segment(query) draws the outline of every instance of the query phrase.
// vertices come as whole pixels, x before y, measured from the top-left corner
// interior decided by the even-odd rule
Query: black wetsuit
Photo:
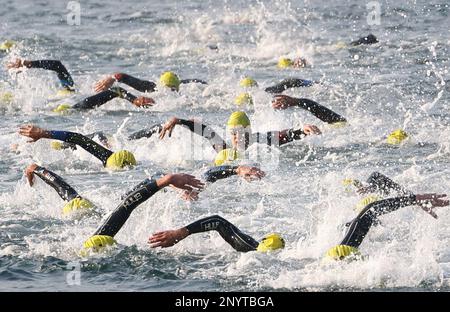
[[[96,131],[98,132],[92,132],[94,133],[83,135],[86,137],[90,139],[92,139],[97,136],[102,144],[107,145],[108,143],[108,139],[105,134],[101,131]],[[77,149],[76,144],[73,143],[63,142],[61,146],[60,145],[60,149],[65,149],[69,148],[73,150],[75,150]]]
[[[403,187],[386,176],[378,172],[373,172],[367,180],[369,187],[367,190],[368,192],[379,193],[382,195],[389,195],[393,192],[397,192],[400,195],[411,195],[411,192],[403,188]]]
[[[88,137],[77,133],[66,131],[50,131],[51,138],[54,139],[73,144],[78,145],[97,158],[102,161],[103,165],[106,166],[107,160],[113,153],[112,151],[102,146]]]
[[[75,198],[82,198],[76,191],[59,176],[51,171],[43,167],[38,166],[34,169],[33,173],[43,180],[47,184],[54,188],[61,198],[66,201],[69,201]]]
[[[127,193],[125,198],[120,204],[108,217],[104,222],[96,231],[93,235],[106,235],[114,237],[117,233],[122,227],[128,219],[135,208],[144,202],[156,193],[159,189],[155,180],[147,179],[133,188],[130,192]]]
[[[365,44],[371,44],[378,43],[378,39],[372,34],[367,35],[369,36],[359,38],[359,39],[354,41],[350,43],[353,47],[354,46]]]
[[[65,88],[69,90],[73,90],[74,82],[70,74],[65,67],[60,61],[56,60],[37,60],[35,61],[30,61],[26,63],[26,67],[31,68],[39,68],[53,71],[57,73],[57,76],[60,81],[61,85]]]
[[[208,169],[203,175],[204,180],[207,182],[215,182],[220,179],[228,178],[229,177],[237,174],[236,169],[237,171],[238,166],[228,165],[222,165],[220,166],[215,166]]]
[[[243,252],[255,251],[260,243],[254,239],[250,236],[242,232],[235,226],[231,223],[225,219],[217,215],[207,217],[196,221],[186,226],[186,228],[190,234],[205,232],[213,230],[217,231],[225,241],[231,245],[234,249],[238,251]]]
[[[281,93],[286,90],[290,88],[304,87],[308,87],[313,85],[314,83],[313,81],[309,80],[294,78],[289,78],[283,80],[277,84],[273,86],[268,87],[264,89],[265,92],[277,94],[277,93]]]
[[[386,199],[374,202],[366,206],[350,224],[346,235],[340,244],[355,247],[357,248],[362,242],[374,222],[380,216],[396,210],[402,207],[408,206],[416,204],[416,199],[415,195],[408,195],[410,196],[405,196]]]

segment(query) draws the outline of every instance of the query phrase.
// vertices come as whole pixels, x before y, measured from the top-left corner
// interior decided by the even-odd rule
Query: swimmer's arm
[[[303,129],[290,129],[284,130],[279,132],[278,137],[279,145],[282,145],[296,140],[300,140],[304,138],[305,136],[315,134],[321,134],[321,132],[316,126],[312,125],[304,125]]]
[[[255,178],[260,179],[265,176],[265,173],[257,167],[243,166],[221,165],[223,166],[216,166],[209,169],[204,173],[204,179],[208,182],[216,182],[217,180],[227,178],[234,175],[237,175],[242,177],[249,181]]]
[[[164,138],[164,137],[167,132],[170,137],[173,130],[176,125],[182,125],[188,128],[192,132],[201,136],[207,139],[216,151],[216,152],[220,152],[222,150],[227,148],[226,142],[213,130],[208,126],[201,123],[195,122],[191,120],[187,120],[173,117],[164,125],[160,133],[160,139]]]
[[[157,124],[153,126],[152,127],[135,132],[131,134],[128,138],[128,140],[136,140],[144,137],[146,138],[150,138],[153,134],[158,133],[160,133],[163,127],[161,124]]]
[[[289,107],[299,107],[303,109],[308,111],[320,120],[331,124],[339,122],[346,122],[346,119],[338,114],[314,101],[304,98],[294,98],[289,96],[283,95],[278,95],[273,98],[272,104],[273,109],[285,109]]]
[[[370,185],[362,190],[365,192],[379,192],[387,195],[394,191],[407,195],[411,194],[411,192],[405,189],[400,185],[384,175],[378,172],[373,172],[369,177],[367,181]]]
[[[31,187],[33,184],[33,175],[37,176],[56,191],[63,200],[69,201],[79,196],[77,192],[59,176],[51,171],[43,167],[41,167],[35,164],[31,164],[26,170],[26,174]]]
[[[29,68],[39,68],[53,71],[57,73],[58,78],[63,86],[64,87],[73,87],[74,83],[72,78],[70,74],[64,65],[58,60],[34,60],[36,61],[23,60],[22,63],[23,66]]]
[[[156,84],[153,82],[145,80],[142,80],[127,74],[123,73],[117,73],[113,75],[113,77],[117,82],[123,83],[141,92],[154,92],[156,88]]]
[[[285,79],[273,86],[268,87],[264,90],[269,93],[281,93],[286,90],[290,88],[303,87],[308,87],[313,85],[314,83],[313,81],[309,80],[295,78],[291,78],[289,79]]]
[[[192,79],[186,79],[180,80],[180,84],[194,83],[207,84],[207,82],[199,79],[194,78]]]

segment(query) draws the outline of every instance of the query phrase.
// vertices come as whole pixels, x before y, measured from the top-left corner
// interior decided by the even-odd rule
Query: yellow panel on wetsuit
[[[240,158],[241,158],[239,153],[234,149],[229,148],[221,151],[217,154],[215,158],[214,163],[216,166],[220,166],[220,165],[234,161]]]

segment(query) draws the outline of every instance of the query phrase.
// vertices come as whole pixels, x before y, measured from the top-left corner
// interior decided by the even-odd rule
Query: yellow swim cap
[[[285,68],[289,67],[293,65],[293,61],[289,58],[287,58],[281,57],[278,62],[278,67],[281,68]]]
[[[221,151],[217,154],[215,158],[214,163],[217,166],[219,166],[225,163],[228,163],[240,158],[240,156],[238,152],[234,149],[229,148]]]
[[[251,95],[250,94],[245,92],[238,95],[235,99],[235,104],[240,105],[251,105],[253,104],[253,100]]]
[[[137,163],[133,154],[130,152],[126,150],[122,150],[112,154],[107,160],[106,167],[112,169],[121,169],[127,166],[133,166]]]
[[[354,247],[345,245],[338,245],[329,249],[326,255],[326,257],[334,260],[342,260],[346,257],[347,257],[351,255],[360,255],[360,253],[358,249]]]
[[[397,145],[399,144],[408,137],[407,133],[401,129],[398,129],[389,134],[389,135],[386,140],[386,143],[393,145]]]
[[[359,180],[350,178],[344,178],[346,179],[342,180],[342,184],[344,185],[346,191],[348,192],[352,191],[351,185],[352,186],[358,188],[362,186],[362,184]]]
[[[67,112],[71,107],[71,105],[67,104],[60,104],[59,106],[54,109],[53,108],[53,112],[62,113]]]
[[[245,112],[241,111],[236,111],[231,114],[228,120],[227,125],[229,127],[234,127],[241,126],[245,128],[245,127],[250,126],[250,121],[248,117]]]
[[[347,125],[347,122],[345,121],[340,121],[338,122],[337,122],[329,124],[331,127],[336,128],[341,128]]]
[[[3,42],[0,45],[0,50],[2,51],[6,51],[12,48],[15,44],[15,42],[11,40],[7,40]]]
[[[59,97],[70,95],[76,91],[74,90],[70,90],[72,89],[63,88],[65,89],[61,89],[57,91],[56,96]]]
[[[359,201],[354,210],[358,212],[359,212],[365,208],[368,205],[374,202],[378,201],[382,199],[380,196],[376,195],[370,195],[360,200],[362,201]]]
[[[117,244],[113,237],[106,235],[95,235],[86,240],[83,244],[83,248],[80,252],[81,257],[82,256],[87,256],[90,251],[97,252],[98,252],[104,249],[105,247],[110,246]]]
[[[80,213],[79,212],[85,213],[90,212],[90,209],[94,207],[94,205],[89,201],[85,199],[77,197],[68,202],[63,208],[63,215],[66,216],[74,212]]]
[[[12,93],[8,91],[0,93],[0,102],[7,103],[5,104],[10,104],[13,100],[14,98],[13,93]]]
[[[256,80],[252,79],[254,78],[248,77],[244,77],[240,82],[240,86],[243,87],[254,87],[258,85],[256,81]]]
[[[52,149],[59,150],[63,149],[62,148],[63,142],[59,141],[52,141],[50,144]]]
[[[165,72],[160,76],[160,80],[161,84],[177,91],[179,90],[180,81],[178,77],[175,73],[168,71],[170,72]]]
[[[278,249],[283,248],[285,247],[285,243],[283,238],[278,234],[274,233],[271,233],[264,237],[257,247],[257,251],[266,252],[270,250],[274,250]]]

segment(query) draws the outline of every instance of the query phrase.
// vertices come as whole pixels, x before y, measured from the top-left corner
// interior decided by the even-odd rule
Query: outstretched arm
[[[201,189],[204,184],[193,176],[185,174],[169,174],[155,180],[146,179],[131,191],[118,207],[114,210],[100,227],[93,235],[102,235],[115,236],[129,218],[134,209],[151,197],[159,190],[169,185],[178,188],[186,190]]]
[[[13,68],[27,67],[28,68],[39,68],[53,71],[57,73],[57,76],[60,82],[63,87],[71,89],[74,84],[73,80],[70,74],[67,70],[65,66],[58,60],[36,60],[34,61],[17,59],[13,62],[6,65],[8,69]]]
[[[116,73],[112,75],[105,78],[101,80],[96,83],[94,88],[95,92],[100,92],[108,89],[116,82],[120,82],[125,84],[141,92],[151,92],[155,91],[156,85],[154,82],[139,79],[130,75],[123,73]]]
[[[175,117],[173,117],[164,125],[160,133],[160,139],[164,138],[165,134],[167,133],[169,137],[170,137],[173,130],[176,125],[182,125],[188,128],[192,132],[202,136],[208,140],[216,151],[216,152],[220,152],[222,150],[227,148],[226,142],[213,130],[208,126],[201,123],[197,123],[191,120],[180,119]]]
[[[410,195],[413,193],[403,188],[403,187],[386,176],[378,172],[373,172],[366,181],[370,184],[366,187],[363,186],[358,189],[358,193],[362,194],[370,192],[378,192],[384,195],[388,195],[394,191],[399,193],[403,195]]]
[[[220,166],[216,166],[209,169],[204,173],[204,179],[208,182],[216,182],[217,180],[227,178],[234,175],[237,175],[242,177],[249,181],[256,179],[260,179],[265,176],[265,173],[257,167],[243,166],[239,166],[224,165]]]
[[[130,93],[124,89],[119,87],[115,87],[108,90],[98,93],[83,100],[79,102],[72,106],[72,108],[82,110],[93,109],[102,105],[115,98],[119,97],[127,100],[136,106],[141,107],[147,107],[152,105],[155,103],[153,99],[145,97],[137,97]]]
[[[154,134],[156,133],[160,133],[163,127],[163,125],[157,124],[149,128],[138,131],[131,134],[128,138],[128,140],[136,140],[144,137],[149,138]]]
[[[313,85],[315,83],[313,82],[314,81],[295,78],[291,78],[289,79],[285,79],[273,86],[268,87],[264,90],[269,93],[281,93],[286,90],[290,88],[303,87],[308,87]]]
[[[47,130],[31,125],[22,125],[19,130],[19,134],[26,136],[30,138],[29,143],[34,142],[42,138],[47,138],[54,139],[78,145],[97,158],[102,161],[103,165],[106,165],[107,159],[114,153],[107,149],[91,139],[78,133],[71,132],[67,131],[63,131]]]
[[[206,84],[208,83],[204,81],[199,79],[194,78],[192,79],[186,79],[180,80],[180,84],[195,83]]]
[[[273,98],[272,104],[273,109],[285,109],[289,107],[299,107],[306,110],[310,112],[317,118],[327,123],[333,124],[339,122],[346,122],[346,119],[338,114],[314,101],[308,99],[302,98],[295,98],[284,95],[278,95]]]
[[[172,246],[188,236],[192,234],[210,231],[213,230],[217,231],[225,241],[231,245],[236,250],[242,252],[255,251],[257,248],[259,243],[250,236],[242,232],[235,226],[225,219],[217,215],[207,217],[194,222],[182,228],[176,230],[172,230],[155,233],[149,238],[149,243],[151,248],[159,247],[163,247],[163,248]]]
[[[30,164],[26,169],[25,173],[28,180],[30,186],[33,186],[33,179],[35,175],[42,179],[45,183],[52,187],[59,195],[63,200],[69,201],[79,196],[77,192],[59,176],[51,171],[43,167],[41,167],[35,164]]]
[[[268,132],[263,134],[261,133],[255,133],[253,134],[255,142],[264,143],[271,146],[280,146],[286,144],[295,140],[302,140],[305,136],[315,134],[322,134],[319,128],[313,125],[304,125],[303,129],[289,129],[281,131]]]

